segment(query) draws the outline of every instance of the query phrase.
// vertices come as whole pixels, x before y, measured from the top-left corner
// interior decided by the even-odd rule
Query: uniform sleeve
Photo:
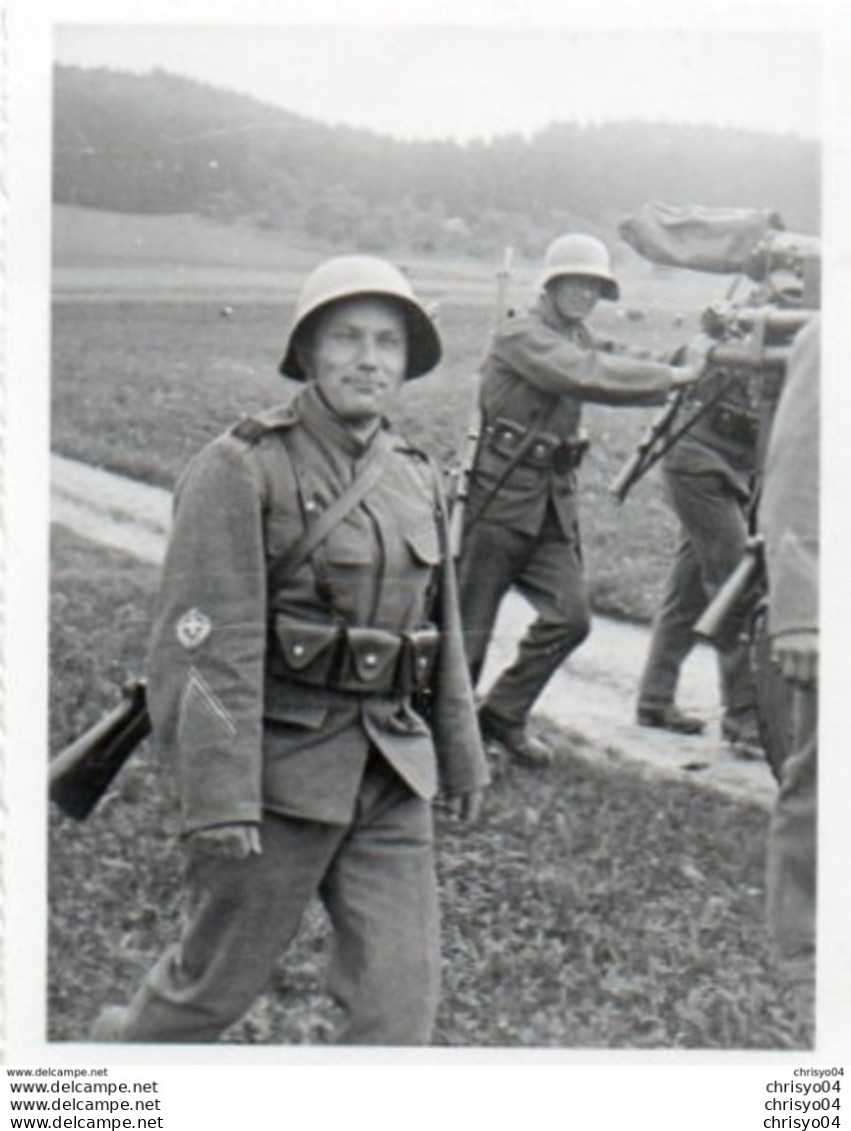
[[[437,490],[440,501],[438,520],[442,527],[441,544],[443,548],[439,589],[437,599],[441,643],[435,678],[435,697],[432,728],[443,792],[451,796],[483,788],[491,780],[476,715],[473,694],[464,649],[454,564],[448,551],[448,528],[441,488],[438,481]]]
[[[790,358],[788,374],[775,417],[766,458],[763,487],[759,510],[759,524],[765,539],[765,551],[769,585],[769,632],[774,637],[797,631],[816,631],[818,624],[819,537],[819,492],[820,368],[818,319],[814,319],[796,338]]]
[[[769,605],[769,631],[772,638],[799,632],[814,632],[818,630],[818,595],[819,565],[817,540],[803,540],[792,531],[786,530],[774,546],[768,565],[770,598]]]
[[[672,389],[672,368],[664,364],[606,352],[572,342],[544,324],[527,317],[520,317],[505,326],[493,343],[492,358],[544,393],[553,396],[570,395],[584,400],[611,405],[636,405],[660,403]]]
[[[178,488],[173,528],[162,573],[148,663],[149,704],[156,737],[176,763],[184,832],[231,822],[259,821],[261,812],[262,694],[266,628],[266,574],[263,538],[261,480],[248,461],[248,449],[229,437],[214,442],[192,462]]]

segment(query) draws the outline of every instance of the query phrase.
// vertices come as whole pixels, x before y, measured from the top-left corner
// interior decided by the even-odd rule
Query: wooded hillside
[[[574,225],[611,235],[618,218],[652,198],[675,204],[753,205],[777,209],[789,228],[813,232],[819,227],[820,147],[815,140],[707,126],[626,121],[587,125],[558,121],[533,136],[503,135],[488,141],[400,141],[353,127],[327,125],[234,93],[160,71],[145,75],[59,65],[55,70],[54,201],[136,214],[194,212],[223,219],[248,219],[260,227],[280,229],[367,251],[402,249],[493,255],[509,243],[522,255],[538,256],[550,237]]]

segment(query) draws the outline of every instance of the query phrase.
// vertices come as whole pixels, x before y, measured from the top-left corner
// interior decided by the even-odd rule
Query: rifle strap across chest
[[[379,481],[386,468],[389,456],[389,446],[378,443],[374,453],[353,481],[303,533],[290,547],[288,551],[270,565],[269,591],[274,592],[283,585],[342,521],[356,508]]]
[[[485,497],[480,500],[478,506],[465,517],[464,529],[468,532],[484,515],[513,471],[527,455],[539,440],[542,432],[540,423],[545,421],[555,409],[560,399],[560,394],[549,394],[533,415],[530,421],[524,426],[528,431],[514,453],[502,469],[496,481],[491,487]],[[492,409],[489,419],[497,419],[501,401],[495,413]],[[479,445],[484,441],[485,430],[483,427],[479,439]]]

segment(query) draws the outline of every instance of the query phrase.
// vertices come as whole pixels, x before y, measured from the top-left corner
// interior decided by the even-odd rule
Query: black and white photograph
[[[638,1055],[643,1062],[848,1051],[847,906],[835,874],[848,852],[826,829],[848,805],[841,771],[817,821],[817,748],[841,761],[835,672],[820,642],[845,609],[834,584],[820,592],[820,542],[843,537],[842,521],[827,529],[820,390],[831,444],[843,421],[833,329],[845,297],[830,195],[840,148],[828,127],[838,51],[812,7],[653,11],[608,21],[485,3],[467,20],[406,9],[369,19],[238,13],[170,17],[58,5],[41,58],[46,104],[43,381],[44,583],[44,722],[27,771],[40,864],[32,873],[33,1007],[26,1047],[67,1063],[268,1063],[379,1052],[441,1062],[477,1052],[550,1064]],[[21,962],[15,920],[6,923],[9,955]]]

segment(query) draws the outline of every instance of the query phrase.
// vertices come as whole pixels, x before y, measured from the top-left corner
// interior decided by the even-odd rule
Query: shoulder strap
[[[271,579],[270,590],[274,591],[280,587],[328,536],[331,532],[364,498],[377,483],[385,470],[389,454],[389,447],[381,445],[353,482],[304,532],[285,554],[272,564],[270,571]]]

